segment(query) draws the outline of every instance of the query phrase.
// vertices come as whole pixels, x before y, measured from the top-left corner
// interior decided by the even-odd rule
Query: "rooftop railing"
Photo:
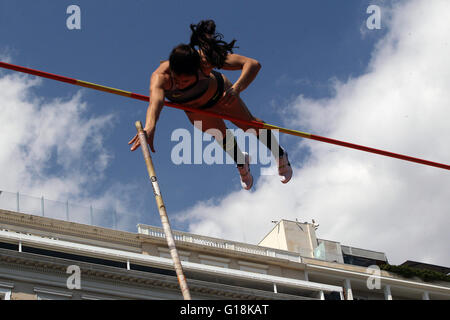
[[[178,231],[173,231],[173,234],[176,241],[186,242],[217,248],[236,251],[245,253],[285,259],[296,262],[301,262],[300,254],[291,252],[248,244],[216,238],[204,236]],[[166,238],[162,228],[140,224],[138,224],[138,233],[148,235],[153,237]]]
[[[82,206],[68,201],[64,202],[46,199],[43,197],[40,198],[22,194],[18,192],[14,193],[4,191],[0,191],[0,208],[6,210],[22,213],[51,218],[66,221],[118,230],[131,232],[135,232],[136,225],[140,222],[142,222],[140,214],[120,212],[114,209],[101,209],[90,206]]]

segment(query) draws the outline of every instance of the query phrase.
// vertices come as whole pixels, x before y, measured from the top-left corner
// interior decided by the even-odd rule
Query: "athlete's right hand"
[[[149,145],[152,152],[155,153],[154,145],[153,140],[154,140],[155,128],[151,129],[144,129],[145,135],[146,133],[147,142]],[[134,151],[140,147],[140,141],[137,133],[133,138],[133,139],[128,142],[129,146],[131,144],[133,144],[130,150],[133,151]]]

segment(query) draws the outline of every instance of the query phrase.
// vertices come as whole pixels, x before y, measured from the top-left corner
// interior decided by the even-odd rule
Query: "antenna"
[[[318,223],[317,225],[314,219],[312,219],[312,224],[315,230],[317,230],[320,225]]]

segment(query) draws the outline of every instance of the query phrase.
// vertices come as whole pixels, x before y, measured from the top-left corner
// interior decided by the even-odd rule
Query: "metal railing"
[[[238,242],[203,236],[193,234],[179,231],[173,231],[174,239],[178,241],[198,244],[200,245],[241,252],[245,253],[285,259],[296,262],[301,262],[300,254],[287,251],[269,248]],[[140,224],[138,224],[138,233],[160,238],[164,238],[165,236],[162,228]]]
[[[136,225],[141,221],[141,214],[119,212],[113,208],[109,209],[101,209],[90,206],[82,206],[68,201],[64,202],[51,200],[40,197],[40,198],[22,194],[18,192],[16,193],[0,191],[0,209],[56,219],[66,221],[118,230],[124,231],[135,232]]]

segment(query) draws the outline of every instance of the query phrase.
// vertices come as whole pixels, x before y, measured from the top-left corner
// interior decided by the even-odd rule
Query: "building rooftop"
[[[405,266],[417,269],[426,270],[442,273],[446,275],[450,275],[450,268],[436,265],[419,262],[407,260],[399,266]]]

